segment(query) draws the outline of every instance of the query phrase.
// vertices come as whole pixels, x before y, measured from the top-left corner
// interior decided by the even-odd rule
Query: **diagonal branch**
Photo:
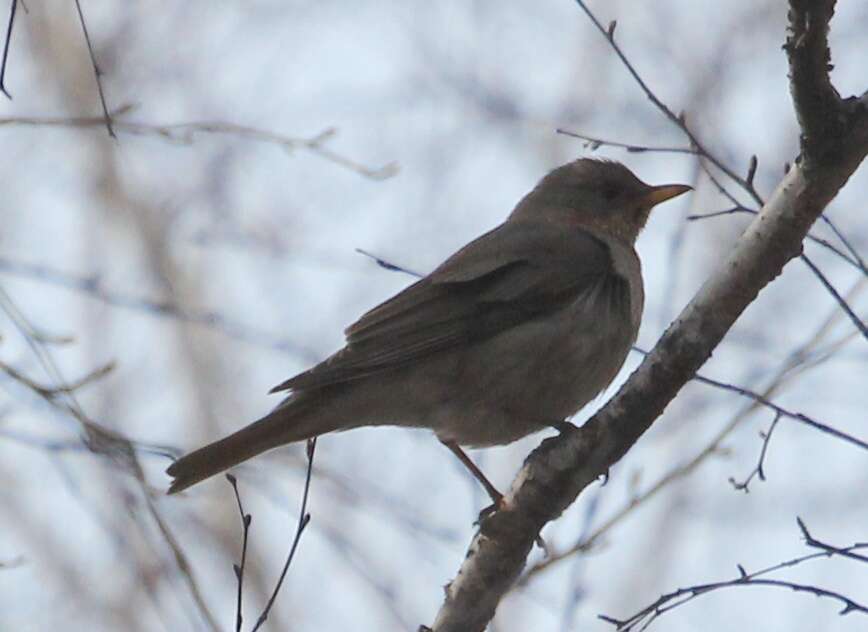
[[[802,138],[802,153],[718,270],[708,280],[617,394],[580,429],[544,441],[526,460],[505,499],[505,508],[482,520],[456,578],[447,586],[445,600],[432,627],[435,632],[476,632],[486,628],[500,600],[519,575],[541,527],[558,517],[576,498],[582,490],[616,463],[654,422],[687,381],[693,377],[756,295],[780,274],[785,264],[801,254],[803,239],[814,222],[868,154],[868,95],[858,99],[832,99],[824,102],[825,118],[840,121],[833,131],[817,137],[810,131],[814,115],[799,115],[800,123],[809,126]],[[816,76],[797,67],[806,57],[827,63],[828,52],[825,35],[832,10],[814,12],[812,20],[801,19],[802,6],[828,8],[834,4],[828,0],[808,3],[803,0],[791,0],[790,31],[800,34],[798,41],[787,41],[792,83],[817,81]],[[794,105],[799,112],[815,107],[809,87],[793,85]]]

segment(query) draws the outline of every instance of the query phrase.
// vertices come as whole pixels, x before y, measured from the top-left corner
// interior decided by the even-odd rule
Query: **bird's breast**
[[[458,405],[441,410],[445,415],[439,423],[438,434],[474,446],[508,443],[523,436],[571,416],[605,389],[617,375],[639,329],[633,322],[630,284],[615,274],[578,295],[574,301],[555,312],[514,327],[480,344],[474,353],[465,355],[456,374],[450,402]]]

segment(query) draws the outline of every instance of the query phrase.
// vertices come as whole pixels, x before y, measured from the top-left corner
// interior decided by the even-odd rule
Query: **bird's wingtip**
[[[275,386],[268,391],[269,394],[272,394],[283,391],[290,390],[292,386],[293,379],[287,380]]]
[[[182,478],[175,478],[171,481],[166,493],[168,495],[174,495],[184,490],[196,481],[185,480]]]

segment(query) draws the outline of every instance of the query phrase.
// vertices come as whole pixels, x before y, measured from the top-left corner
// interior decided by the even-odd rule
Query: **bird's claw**
[[[493,494],[492,497],[492,504],[482,509],[479,514],[476,521],[472,525],[477,526],[485,519],[497,512],[506,508],[506,504],[503,495],[498,493],[496,498]]]
[[[474,527],[478,527],[482,521],[497,512],[506,508],[506,504],[503,495],[499,494],[496,498],[492,496],[493,503],[481,510],[476,521],[473,524]],[[543,552],[545,557],[549,557],[550,551],[547,544],[540,534],[535,537],[535,543]]]

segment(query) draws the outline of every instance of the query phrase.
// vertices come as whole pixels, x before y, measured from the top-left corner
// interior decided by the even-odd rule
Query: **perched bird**
[[[166,472],[174,478],[168,493],[175,493],[270,449],[330,432],[365,426],[390,425],[429,428],[478,475],[482,476],[458,446],[477,447],[506,444],[551,425],[557,428],[610,384],[620,369],[638,334],[644,299],[640,262],[633,246],[654,205],[691,190],[685,185],[649,186],[618,162],[581,158],[552,170],[522,199],[504,223],[463,247],[428,275],[370,311],[346,330],[346,346],[319,364],[271,389],[291,392],[271,413],[229,436],[178,459]],[[500,495],[481,477],[494,499]]]

